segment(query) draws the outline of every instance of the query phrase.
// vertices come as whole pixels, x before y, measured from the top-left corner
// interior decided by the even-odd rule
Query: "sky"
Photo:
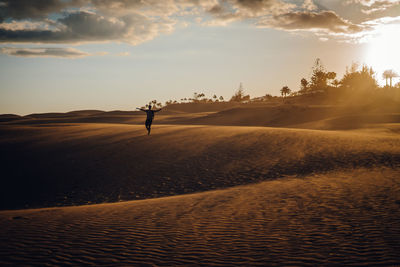
[[[286,85],[294,91],[299,90],[301,78],[310,78],[311,70],[316,58],[320,58],[326,70],[335,72],[340,80],[348,66],[354,63],[370,65],[376,72],[376,77],[380,84],[384,84],[381,73],[389,68],[400,74],[400,0],[163,0],[0,0],[0,114],[14,114],[25,115],[33,113],[58,112],[87,109],[110,110],[132,110],[155,99],[163,103],[168,100],[191,98],[195,92],[211,97],[215,94],[229,100],[242,82],[246,94],[252,97],[262,96],[266,94],[279,95],[279,90]]]

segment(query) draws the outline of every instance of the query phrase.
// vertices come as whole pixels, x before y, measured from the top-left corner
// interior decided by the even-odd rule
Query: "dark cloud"
[[[213,6],[208,10],[209,13],[217,15],[223,13],[227,11],[221,6],[222,5],[217,4]]]
[[[237,4],[240,7],[248,9],[255,11],[262,9],[269,9],[273,7],[274,5],[279,4],[284,4],[279,2],[275,0],[237,0],[233,2]]]
[[[161,16],[171,15],[175,12],[178,12],[180,7],[185,7],[189,5],[203,5],[201,1],[189,0],[166,0],[162,1],[158,0],[79,0],[0,0],[0,22],[5,19],[14,19],[18,20],[29,19],[37,19],[44,18],[53,13],[57,13],[61,14],[66,11],[71,10],[71,8],[81,8],[94,10],[98,13],[105,15],[125,15],[132,12]]]
[[[66,39],[74,41],[80,41],[101,40],[106,39],[113,40],[125,35],[129,27],[123,20],[116,19],[112,19],[92,13],[87,12],[71,13],[66,17],[58,20],[58,22],[65,26],[64,30],[59,32],[55,32],[56,34],[61,35]],[[145,18],[141,17],[142,21],[146,20]],[[136,20],[139,22],[141,20]]]
[[[11,56],[24,57],[50,57],[71,58],[76,58],[90,56],[91,54],[72,48],[23,48],[5,47],[0,48],[0,52]]]
[[[87,42],[124,41],[132,44],[136,44],[154,38],[159,32],[168,31],[170,22],[160,20],[155,23],[145,16],[138,14],[128,15],[120,18],[106,17],[94,13],[86,12],[72,13],[54,23],[55,29],[38,29],[34,30],[30,29],[13,29],[11,25],[6,29],[0,27],[0,42],[19,42],[42,43],[72,43]]]
[[[57,13],[67,7],[74,6],[78,6],[84,2],[80,0],[71,0],[67,1],[57,0],[0,0],[0,22],[5,19],[9,18],[20,19],[33,19],[46,17],[49,13]]]
[[[294,12],[277,15],[262,21],[259,21],[258,25],[260,26],[269,27],[287,30],[309,30],[318,29],[328,31],[334,33],[353,33],[362,31],[364,28],[360,26],[354,24],[338,16],[335,12],[331,11],[311,12],[307,11],[299,12]]]
[[[228,22],[235,20],[239,20],[241,15],[238,13],[233,13],[233,11],[227,8],[227,6],[219,4],[215,4],[210,8],[207,11],[215,20],[208,22],[209,25],[223,25],[227,23]]]

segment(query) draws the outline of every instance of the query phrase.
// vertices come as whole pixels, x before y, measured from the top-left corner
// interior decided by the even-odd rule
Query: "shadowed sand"
[[[65,207],[0,211],[0,264],[74,265],[78,264],[207,265],[258,265],[375,264],[394,265],[400,262],[400,140],[398,124],[382,124],[371,129],[344,131],[329,131],[260,127],[155,125],[151,136],[147,136],[144,126],[113,124],[40,124],[36,125],[0,125],[1,162],[3,173],[1,192],[2,209],[72,205],[142,199],[116,203]]]
[[[264,182],[257,184],[195,194],[164,198],[85,206],[0,212],[0,264],[21,263],[58,265],[71,264],[98,264],[185,265],[321,265],[325,264],[370,265],[374,264],[391,265],[400,263],[400,180],[400,172],[392,169],[368,170],[361,169],[351,172],[338,172],[301,178],[290,178]]]
[[[253,127],[235,127],[158,125],[154,128],[151,136],[147,136],[144,126],[108,124],[71,124],[51,125],[46,124],[34,126],[2,126],[0,146],[2,152],[0,156],[5,184],[0,190],[1,209],[58,206],[110,202],[157,197],[210,190],[274,179],[287,175],[305,175],[341,169],[380,166],[396,167],[400,161],[400,139],[398,134],[392,132],[393,126],[381,131],[323,131],[277,128]]]

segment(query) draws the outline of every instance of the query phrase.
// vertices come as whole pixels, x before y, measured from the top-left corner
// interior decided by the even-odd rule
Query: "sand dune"
[[[391,107],[386,109],[382,107],[368,106],[360,106],[356,107],[344,106],[330,106],[326,105],[318,106],[292,105],[289,104],[285,105],[271,106],[253,105],[236,107],[217,112],[195,117],[178,118],[171,123],[184,124],[220,125],[243,126],[255,126],[284,127],[310,129],[335,130],[339,130],[367,128],[373,124],[394,123],[400,123],[400,108]]]
[[[0,125],[0,158],[2,173],[0,224],[0,265],[140,265],[147,266],[194,265],[248,266],[259,265],[400,265],[400,127],[397,123],[384,124],[371,128],[347,131],[330,131],[284,128],[193,125],[154,125],[151,137],[147,136],[143,125],[80,123],[40,123],[29,125]],[[34,207],[40,209],[4,210]],[[93,205],[80,204],[105,203]]]
[[[147,136],[143,126],[114,124],[70,124],[56,125],[47,124],[38,126],[1,126],[0,156],[6,187],[0,187],[1,209],[72,205],[149,198],[210,190],[274,179],[287,175],[305,175],[341,169],[349,169],[363,167],[397,167],[400,162],[400,139],[397,133],[386,131],[323,131],[277,128],[155,125],[151,136]]]
[[[13,114],[0,114],[0,123],[3,122],[10,122],[16,120],[20,120],[21,117],[17,115]]]
[[[164,108],[162,112],[157,114],[155,123],[163,124],[196,125],[253,126],[284,127],[308,129],[341,130],[368,128],[375,124],[400,123],[400,104],[390,99],[378,100],[367,104],[351,105],[311,105],[281,102],[240,104],[228,102],[218,103],[191,103],[170,105]],[[64,113],[55,113],[33,114],[21,117],[8,115],[0,116],[0,124],[11,124],[26,125],[52,123],[105,123],[144,124],[143,112],[137,111],[111,111],[107,112],[94,110],[83,110]]]
[[[175,265],[251,266],[258,265],[396,265],[400,263],[400,173],[397,169],[361,169],[349,172],[337,172],[300,178],[292,177],[222,190],[172,197],[107,204],[31,210],[0,211],[0,264],[73,265],[89,264],[158,266]]]

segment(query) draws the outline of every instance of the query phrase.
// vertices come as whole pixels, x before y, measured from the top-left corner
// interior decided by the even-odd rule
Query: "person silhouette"
[[[161,109],[155,110],[150,109],[153,107],[150,105],[149,104],[147,111],[146,109],[138,108],[137,109],[142,111],[145,112],[146,112],[147,116],[145,123],[145,126],[148,132],[148,135],[150,135],[151,127],[152,122],[154,118],[154,113],[157,112],[161,111]]]

